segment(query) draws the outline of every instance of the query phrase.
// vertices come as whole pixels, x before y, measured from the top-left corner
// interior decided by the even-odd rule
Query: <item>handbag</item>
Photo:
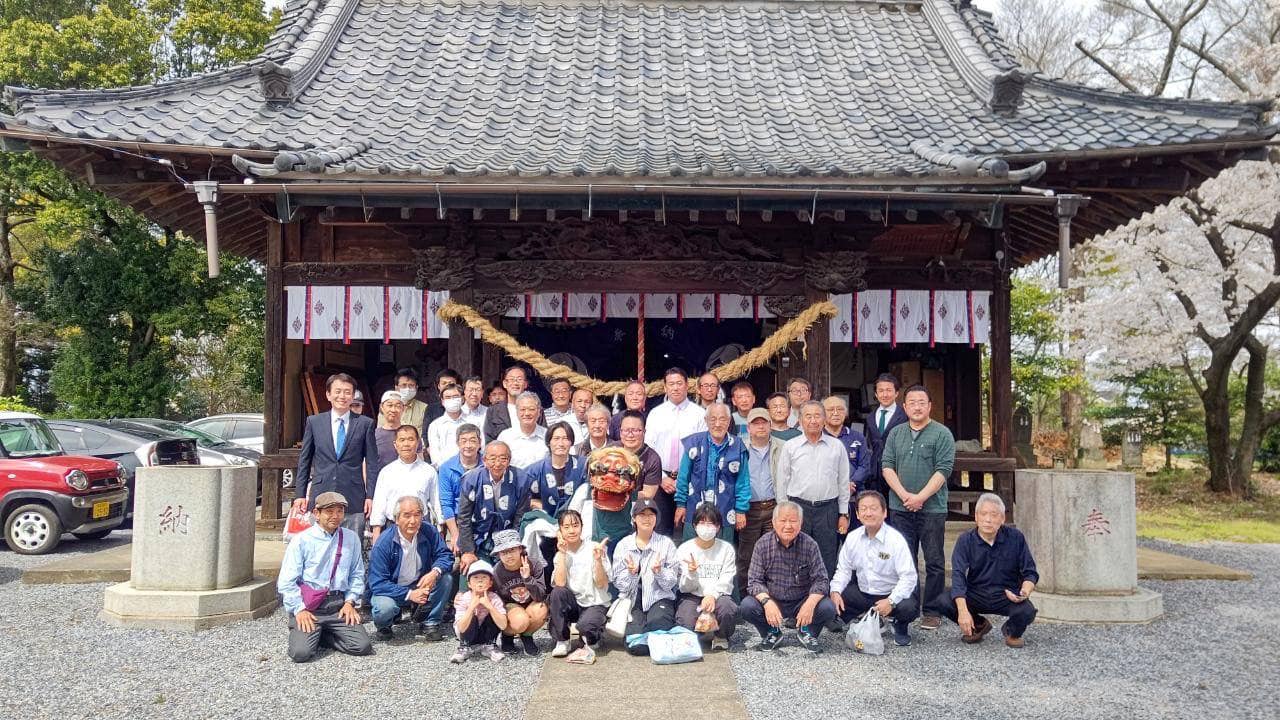
[[[873,655],[883,655],[885,648],[881,633],[880,617],[873,607],[846,631],[845,644],[855,652]]]
[[[626,629],[631,617],[634,603],[634,595],[630,594],[625,596],[620,596],[613,601],[607,613],[607,622],[605,626],[605,632],[612,637],[622,640],[626,634]]]
[[[342,528],[338,528],[331,543],[337,542],[337,549],[327,586],[323,589],[316,589],[309,586],[300,578],[297,583],[300,591],[303,604],[305,609],[312,612],[318,609],[328,595],[336,576],[336,571],[341,561],[343,544],[341,540]]]

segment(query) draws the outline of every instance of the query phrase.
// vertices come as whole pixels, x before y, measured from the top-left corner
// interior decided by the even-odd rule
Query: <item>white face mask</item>
[[[714,539],[717,534],[717,528],[713,525],[704,523],[696,525],[695,530],[697,537],[704,541],[708,541]]]
[[[443,406],[446,411],[452,413],[460,410],[463,402],[461,398],[451,398],[443,401]]]
[[[399,392],[403,402],[408,403],[416,397],[417,392],[416,387],[412,389],[400,389]]]

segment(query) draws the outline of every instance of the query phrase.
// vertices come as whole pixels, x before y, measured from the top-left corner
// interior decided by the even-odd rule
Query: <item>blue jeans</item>
[[[412,604],[406,597],[395,598],[387,596],[375,595],[371,599],[373,622],[378,629],[389,629],[401,611]],[[427,612],[424,621],[427,625],[437,625],[441,623],[444,611],[452,593],[453,577],[447,574],[439,578],[428,597],[426,604]]]
[[[925,615],[942,616],[949,604],[949,598],[944,597],[945,583],[945,556],[944,549],[946,513],[891,510],[889,524],[904,536],[918,573],[920,569],[918,557],[920,550],[923,549],[925,564],[923,600],[918,587],[913,595],[918,607],[922,608]]]

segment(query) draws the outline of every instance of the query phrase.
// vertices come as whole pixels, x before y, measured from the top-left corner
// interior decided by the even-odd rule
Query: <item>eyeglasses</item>
[[[644,432],[644,428],[620,428],[620,434],[640,434]]]

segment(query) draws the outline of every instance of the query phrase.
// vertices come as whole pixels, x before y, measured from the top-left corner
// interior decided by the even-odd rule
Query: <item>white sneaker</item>
[[[464,644],[460,644],[457,650],[450,658],[450,662],[456,664],[460,664],[465,662],[472,652],[472,648]]]
[[[718,649],[721,650],[728,651],[730,647],[730,644],[728,640],[719,636],[714,636],[711,641],[710,645],[710,649],[714,651]]]
[[[556,644],[552,652],[552,657],[558,658],[567,656],[570,651],[569,641],[558,641]]]
[[[483,652],[491,661],[496,662],[500,661],[506,657],[505,653],[502,652],[498,645],[492,644],[493,645],[488,645],[483,648]]]

